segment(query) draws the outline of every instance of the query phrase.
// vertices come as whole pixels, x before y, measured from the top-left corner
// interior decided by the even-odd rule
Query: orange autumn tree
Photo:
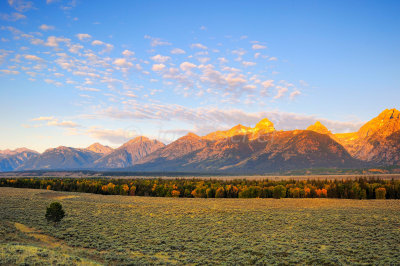
[[[125,185],[122,185],[121,190],[122,190],[122,194],[124,195],[128,195],[129,193],[129,189],[130,189],[128,185],[127,184],[123,184]]]
[[[172,190],[171,194],[173,198],[174,197],[179,197],[180,195],[180,191],[178,190]]]
[[[113,194],[114,194],[115,184],[114,184],[110,182],[109,184],[105,185],[102,186],[102,190],[104,193]]]

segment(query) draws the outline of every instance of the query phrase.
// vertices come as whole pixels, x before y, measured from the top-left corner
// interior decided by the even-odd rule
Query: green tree
[[[284,186],[280,185],[276,186],[275,186],[273,190],[273,197],[276,199],[278,199],[286,197],[286,188]]]
[[[64,210],[62,209],[62,205],[58,202],[52,202],[49,207],[47,207],[45,216],[48,222],[52,222],[57,223],[61,221],[64,218],[65,214]]]
[[[360,191],[359,198],[362,199],[367,199],[367,193],[365,189],[363,189]]]
[[[207,198],[214,198],[215,197],[214,190],[212,188],[208,188],[206,191]]]

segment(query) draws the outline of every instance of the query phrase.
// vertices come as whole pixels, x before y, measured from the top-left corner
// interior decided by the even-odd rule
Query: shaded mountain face
[[[99,143],[95,143],[86,148],[86,150],[91,151],[97,153],[103,154],[107,154],[113,151],[114,149],[108,146],[105,146]]]
[[[398,137],[400,129],[400,112],[395,109],[387,109],[361,127],[359,131],[354,133],[338,134],[334,135],[335,139],[345,147],[352,156],[363,161],[372,162],[381,165],[400,165],[399,155],[400,151],[400,142]]]
[[[253,141],[253,143],[265,143],[265,147],[255,154],[250,156],[239,163],[225,168],[226,170],[233,169],[245,172],[273,172],[287,170],[313,168],[342,168],[363,167],[364,163],[351,157],[344,147],[331,138],[329,135],[307,130],[294,130],[296,131],[276,132],[275,134],[263,136],[259,139]]]
[[[29,170],[52,169],[84,169],[89,167],[92,163],[94,161],[101,157],[101,155],[97,153],[83,149],[77,149],[68,147],[60,146],[61,147],[46,150],[45,152],[28,160],[21,165],[15,170]]]
[[[0,152],[0,171],[3,172],[8,171],[12,171],[16,169],[22,165],[25,162],[30,159],[37,157],[40,154],[35,151],[24,148],[20,148],[13,151],[8,150]]]
[[[95,161],[93,165],[94,168],[110,169],[111,168],[123,168],[130,167],[143,158],[166,145],[156,140],[151,140],[145,137],[141,136],[134,139],[128,142],[123,145]]]
[[[185,168],[186,159],[191,157],[193,153],[202,149],[212,142],[212,141],[202,138],[195,134],[190,133],[182,137],[166,146],[159,149],[148,156],[137,162],[137,164],[131,169],[139,169],[142,171],[183,171]]]
[[[330,167],[337,167],[339,168],[363,165],[357,160],[353,159],[343,147],[327,135],[317,133],[310,131],[288,131],[284,132],[273,132],[262,135],[254,140],[252,134],[240,135],[212,141],[206,138],[202,138],[198,137],[191,141],[191,147],[197,147],[194,149],[182,148],[187,145],[186,137],[181,138],[140,161],[133,169],[144,171],[186,171],[205,171],[214,172],[218,171],[233,172],[239,171],[244,173],[267,172],[296,169]],[[165,151],[177,151],[186,151],[171,156]]]

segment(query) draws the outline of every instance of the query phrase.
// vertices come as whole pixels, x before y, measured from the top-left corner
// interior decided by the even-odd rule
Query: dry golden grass
[[[54,251],[107,264],[305,264],[324,264],[328,265],[347,264],[396,264],[400,259],[400,200],[370,200],[366,201],[331,199],[207,199],[110,196],[25,189],[0,188],[0,243],[7,244],[13,243],[39,246]],[[67,215],[57,228],[47,223],[44,217],[45,209],[56,197],[62,203]],[[35,234],[48,237],[35,239]],[[60,247],[51,245],[60,242]]]

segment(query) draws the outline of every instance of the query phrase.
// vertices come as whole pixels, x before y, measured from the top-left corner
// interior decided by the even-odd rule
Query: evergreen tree
[[[48,222],[52,222],[57,223],[61,221],[64,218],[65,214],[64,210],[62,209],[62,205],[58,202],[52,202],[49,207],[47,207],[45,216]]]

